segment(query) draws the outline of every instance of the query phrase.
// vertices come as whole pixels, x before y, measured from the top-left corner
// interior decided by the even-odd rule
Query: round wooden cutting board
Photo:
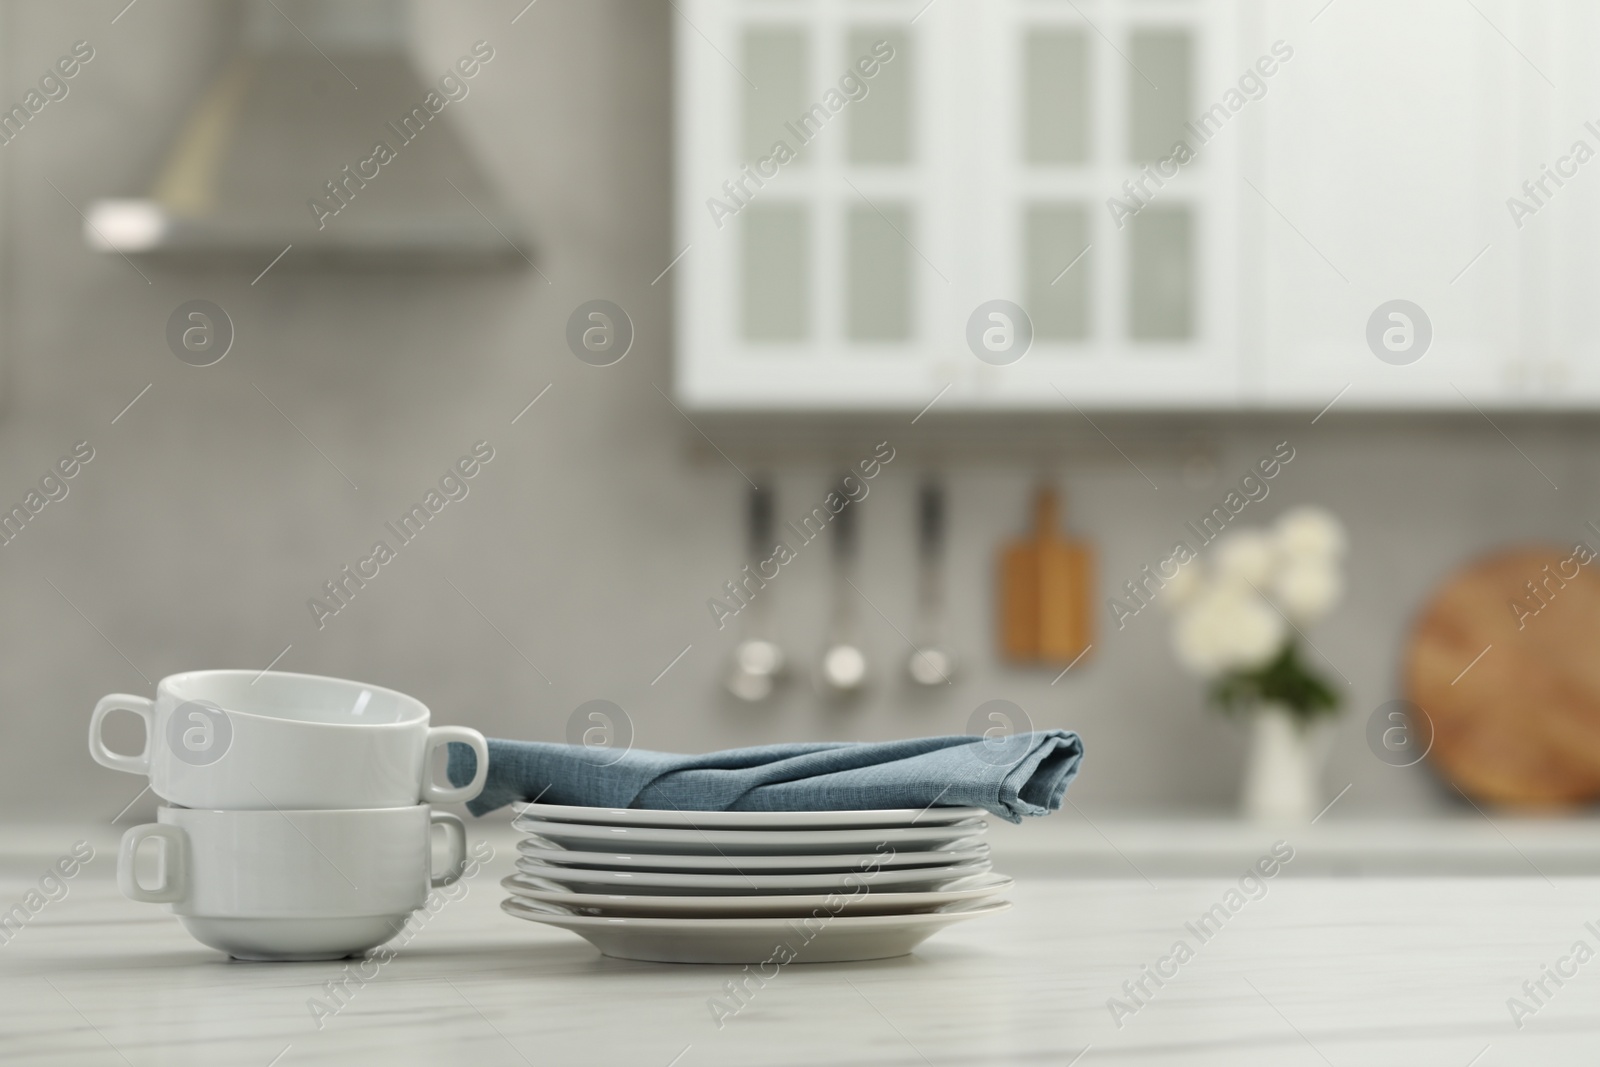
[[[1600,558],[1581,566],[1572,547],[1519,547],[1479,559],[1452,574],[1436,591],[1419,616],[1407,648],[1404,668],[1407,697],[1430,717],[1435,734],[1429,757],[1444,776],[1473,798],[1502,804],[1545,807],[1578,804],[1600,796]]]

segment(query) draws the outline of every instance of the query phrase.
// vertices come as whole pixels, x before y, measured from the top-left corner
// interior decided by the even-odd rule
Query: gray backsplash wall
[[[862,509],[861,632],[879,682],[854,711],[830,711],[800,688],[768,710],[732,708],[718,686],[737,629],[716,631],[705,603],[740,566],[742,482],[661,395],[670,389],[671,277],[650,284],[671,259],[669,5],[634,0],[543,0],[512,25],[523,0],[420,5],[415,38],[424,70],[441,69],[481,37],[498,52],[452,117],[536,238],[539,273],[302,274],[287,260],[252,287],[253,271],[146,272],[85,249],[75,208],[99,195],[140,191],[224,47],[215,7],[194,1],[144,0],[111,23],[124,1],[62,5],[37,0],[3,9],[6,101],[79,38],[98,53],[61,100],[4,148],[5,318],[0,433],[0,498],[8,507],[80,439],[92,443],[96,458],[0,557],[1,798],[11,811],[112,819],[142,784],[92,764],[83,743],[90,707],[105,692],[148,693],[161,675],[199,666],[264,667],[287,646],[280,668],[351,676],[400,688],[428,702],[438,723],[465,723],[492,735],[561,740],[571,710],[595,697],[628,709],[641,747],[689,750],[798,738],[875,738],[962,731],[978,704],[1013,699],[1039,724],[1082,731],[1089,757],[1073,798],[1086,805],[1218,809],[1232,802],[1243,734],[1201,708],[1200,685],[1173,662],[1166,619],[1148,610],[1118,633],[1102,610],[1094,655],[1053,686],[1054,671],[1006,669],[992,657],[994,550],[1024,529],[1036,462],[950,450],[949,642],[962,660],[958,682],[937,694],[913,693],[901,679],[913,604],[912,500],[926,452],[909,448],[876,479]],[[1410,619],[1432,582],[1473,553],[1515,539],[1571,540],[1592,516],[1593,429],[1512,419],[1504,425],[1561,489],[1556,492],[1493,428],[1470,419],[1342,421],[1337,412],[1320,421],[1197,420],[1214,444],[1215,481],[1184,480],[1180,452],[1136,449],[1169,420],[1116,422],[1159,490],[1115,456],[1059,464],[1074,530],[1099,546],[1101,582],[1112,586],[1166,553],[1184,520],[1207,510],[1260,453],[1288,438],[1298,455],[1254,513],[1266,519],[1291,502],[1320,501],[1346,518],[1354,543],[1349,601],[1312,638],[1348,681],[1349,712],[1332,744],[1327,783],[1350,811],[1414,814],[1451,805],[1424,770],[1395,771],[1370,756],[1362,737],[1367,714],[1395,694],[1400,650]],[[320,631],[305,603],[480,439],[496,452],[472,486]],[[806,665],[816,658],[830,607],[826,549],[814,545],[767,590],[774,633]],[[211,369],[186,367],[165,349],[163,326],[176,304],[200,296],[225,306],[238,329],[233,353]],[[625,305],[639,331],[631,355],[610,369],[580,364],[561,341],[567,313],[595,296]],[[794,448],[761,464],[777,478],[780,518],[808,511],[849,449]],[[906,418],[860,433],[895,442]]]

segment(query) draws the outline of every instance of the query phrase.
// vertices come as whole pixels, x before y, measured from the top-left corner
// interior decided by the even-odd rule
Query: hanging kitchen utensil
[[[920,488],[918,499],[918,641],[907,661],[907,673],[915,684],[931,687],[951,684],[954,672],[954,659],[941,642],[944,612],[943,559],[945,519],[945,501],[942,484],[930,478]]]
[[[1004,547],[1000,562],[1000,641],[1003,657],[1014,662],[1072,663],[1091,645],[1092,549],[1086,543],[1063,538],[1058,531],[1056,492],[1042,486],[1036,493],[1032,536]]]
[[[725,686],[735,698],[750,703],[758,703],[768,700],[786,676],[786,657],[781,647],[767,636],[766,623],[770,593],[761,585],[752,592],[752,599],[743,614],[743,636],[735,648]],[[759,581],[766,581],[759,573],[760,564],[772,554],[775,544],[773,533],[773,493],[767,489],[752,485],[747,500],[747,553],[750,571],[757,573]]]
[[[855,642],[855,601],[858,594],[851,586],[856,550],[855,502],[849,502],[832,519],[833,532],[832,551],[834,610],[831,636],[821,660],[820,671],[823,687],[831,696],[841,699],[858,694],[866,686],[867,662],[863,651]],[[842,479],[836,490],[841,498],[848,499]]]

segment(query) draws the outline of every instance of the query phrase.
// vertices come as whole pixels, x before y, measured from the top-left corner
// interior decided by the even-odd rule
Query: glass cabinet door
[[[994,36],[992,74],[1003,87],[994,118],[1012,135],[996,137],[989,185],[1008,206],[982,252],[998,295],[1017,301],[1033,320],[1033,347],[995,391],[1015,403],[1069,400],[1084,405],[1136,407],[1233,404],[1241,395],[1235,328],[1237,292],[1232,252],[1238,130],[1221,129],[1237,120],[1227,106],[1209,119],[1207,110],[1238,75],[1232,53],[1233,6],[1223,0],[1087,0],[1079,5],[1042,0],[1002,0],[974,17],[1003,24]]]

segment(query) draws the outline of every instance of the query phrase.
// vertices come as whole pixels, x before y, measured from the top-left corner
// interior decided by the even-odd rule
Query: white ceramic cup
[[[130,828],[121,839],[117,873],[119,888],[130,900],[166,904],[198,940],[243,959],[329,959],[364,951],[396,936],[410,914],[425,903],[429,888],[456,882],[466,861],[466,831],[460,818],[419,804],[404,808],[304,811],[216,811],[163,806],[156,822]],[[160,843],[159,877],[153,886],[141,885],[135,869],[140,846],[153,837]],[[450,858],[441,874],[432,867],[432,826],[444,827]]]
[[[465,727],[429,727],[429,709],[418,700],[393,690],[342,679],[281,672],[242,670],[205,670],[172,675],[160,680],[155,700],[123,693],[106,696],[96,704],[88,732],[92,758],[108,768],[147,776],[158,797],[186,807],[237,810],[363,809],[465,801],[479,795],[487,772],[487,748],[482,734]],[[433,751],[450,741],[469,745],[477,757],[477,772],[472,782],[460,788],[437,785],[431,771]],[[113,710],[130,710],[145,720],[147,742],[139,755],[117,754],[106,747],[102,734],[103,720]]]

